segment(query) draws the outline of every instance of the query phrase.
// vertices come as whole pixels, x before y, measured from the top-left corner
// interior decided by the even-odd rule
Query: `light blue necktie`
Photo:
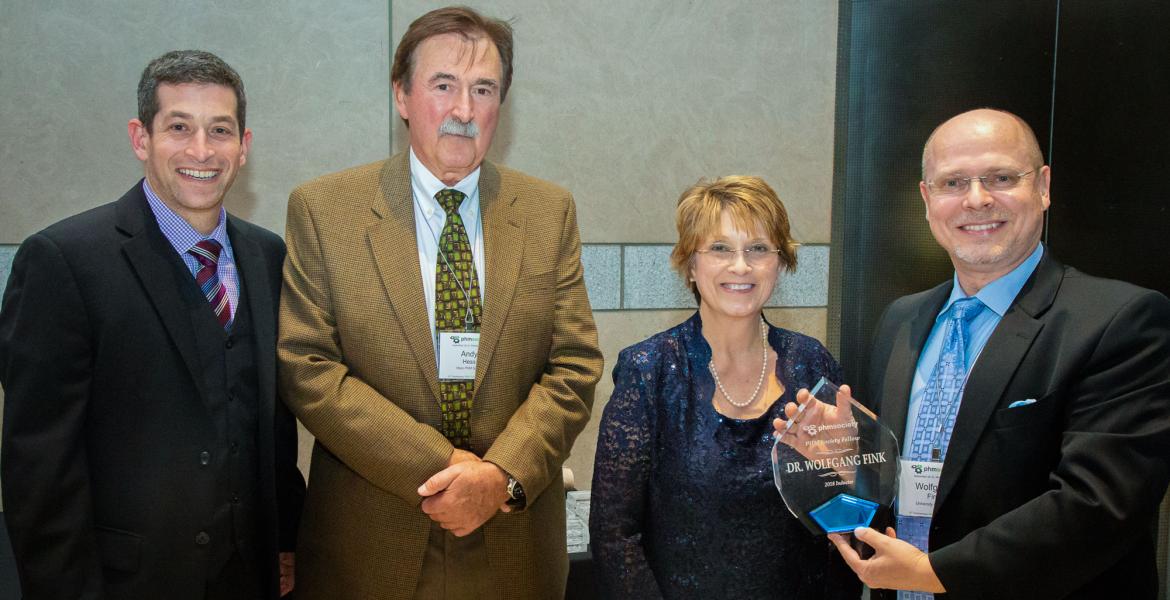
[[[943,462],[952,435],[967,374],[966,346],[968,341],[970,322],[984,309],[984,304],[974,296],[955,301],[950,307],[940,356],[926,384],[908,455],[909,460]],[[928,550],[930,523],[930,517],[910,517],[898,516],[896,520],[897,537],[912,544],[924,552]],[[899,590],[898,600],[930,600],[934,594]]]

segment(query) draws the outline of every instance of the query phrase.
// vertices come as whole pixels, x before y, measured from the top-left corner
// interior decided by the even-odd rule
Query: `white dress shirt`
[[[441,189],[454,188],[467,196],[458,209],[467,232],[473,255],[480,294],[481,305],[485,298],[484,251],[478,184],[480,173],[479,167],[453,186],[447,186],[429,171],[417,158],[412,148],[409,153],[414,214],[420,270],[432,339],[435,339],[435,294],[436,272],[439,259],[438,242],[446,220],[446,213],[434,197]]]

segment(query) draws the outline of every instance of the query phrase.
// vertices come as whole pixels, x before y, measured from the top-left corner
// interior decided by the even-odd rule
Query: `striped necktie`
[[[188,251],[201,266],[195,275],[196,282],[212,308],[221,326],[225,329],[229,329],[232,319],[232,311],[226,291],[218,276],[217,267],[222,247],[218,242],[212,239],[207,239],[199,242]]]

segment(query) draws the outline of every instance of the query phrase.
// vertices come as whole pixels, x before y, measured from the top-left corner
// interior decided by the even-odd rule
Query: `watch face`
[[[524,492],[521,484],[516,479],[509,477],[507,492],[510,498],[514,500],[518,500],[524,498]]]

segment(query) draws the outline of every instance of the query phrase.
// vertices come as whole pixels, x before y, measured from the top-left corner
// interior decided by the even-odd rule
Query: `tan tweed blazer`
[[[430,524],[415,489],[445,466],[453,448],[439,431],[438,378],[418,259],[407,152],[386,160],[318,178],[295,189],[289,199],[285,265],[278,340],[279,382],[283,399],[317,439],[298,544],[297,593],[299,599],[411,598],[421,569]],[[528,509],[514,514],[498,513],[482,527],[496,589],[512,598],[563,598],[567,569],[561,466],[589,414],[602,362],[580,262],[580,242],[572,195],[555,185],[484,162],[479,182],[485,253],[485,287],[481,338],[471,421],[472,450],[519,479],[528,495]]]

